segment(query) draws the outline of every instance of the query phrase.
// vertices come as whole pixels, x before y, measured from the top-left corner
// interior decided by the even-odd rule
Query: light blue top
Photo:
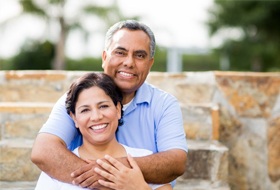
[[[183,122],[181,110],[178,102],[175,97],[145,82],[138,90],[134,99],[124,112],[123,121],[124,119],[124,124],[118,128],[117,134],[117,138],[120,143],[135,148],[139,148],[151,150],[154,153],[168,150],[176,148],[177,149],[182,149],[187,151],[187,146],[185,134],[183,126]],[[53,134],[64,140],[69,149],[73,150],[82,144],[82,136],[75,127],[74,123],[70,116],[66,113],[65,103],[66,93],[58,101],[55,105],[47,121],[40,130],[40,133],[44,132]]]

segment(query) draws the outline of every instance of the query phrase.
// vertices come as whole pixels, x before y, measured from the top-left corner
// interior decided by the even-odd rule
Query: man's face
[[[102,56],[103,62],[102,66],[105,73],[111,76],[114,80],[123,93],[129,95],[134,94],[137,89],[144,83],[152,65],[155,59],[150,58],[150,40],[147,34],[140,30],[135,31],[131,31],[127,29],[121,29],[114,34],[112,41],[107,51],[104,51]]]

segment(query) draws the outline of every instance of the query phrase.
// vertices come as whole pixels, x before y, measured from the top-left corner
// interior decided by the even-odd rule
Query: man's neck
[[[136,92],[128,94],[127,93],[123,93],[123,99],[122,104],[126,104],[130,102],[135,96],[135,94]]]

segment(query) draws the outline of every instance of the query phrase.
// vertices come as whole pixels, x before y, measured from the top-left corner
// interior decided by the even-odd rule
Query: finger
[[[91,170],[87,171],[84,173],[83,173],[80,175],[74,178],[72,182],[74,185],[80,185],[82,183],[92,175],[90,171]]]
[[[100,185],[99,184],[97,180],[98,180],[96,177],[97,175],[89,177],[81,183],[79,185],[80,187],[87,188],[87,187],[94,186],[94,184]]]
[[[89,159],[84,159],[84,161],[88,163],[88,164],[92,162],[95,162],[95,160]]]
[[[92,169],[91,165],[90,164],[86,164],[86,165],[78,169],[71,173],[71,177],[76,178],[88,171]]]
[[[120,162],[114,158],[108,155],[105,155],[105,159],[109,162],[112,166],[110,166],[106,170],[111,172],[110,169],[114,170],[113,169],[113,168],[112,165],[113,166],[118,169],[120,172],[123,168],[124,169],[128,168],[125,166]]]
[[[71,176],[75,176],[72,182],[75,185],[79,185],[83,187],[89,186],[90,185],[96,182],[97,182],[98,178],[99,179],[101,178],[95,172],[93,168],[96,167],[96,163],[95,162],[91,162],[91,163],[86,165],[75,171],[71,174]],[[84,173],[81,173],[82,172]],[[79,174],[81,175],[78,175]]]
[[[100,159],[99,158],[96,162],[97,164],[105,170],[112,174],[116,173],[117,171],[118,173],[118,169],[116,169],[113,165],[109,165],[112,163],[108,162],[108,163]]]
[[[91,189],[101,189],[101,184],[97,181],[94,182],[94,183],[86,187],[86,188]]]
[[[129,163],[132,168],[139,168],[137,163],[136,162],[130,154],[127,155],[128,161]]]
[[[103,186],[106,187],[113,189],[116,189],[116,184],[115,184],[111,182],[102,180],[98,180],[98,183]]]
[[[110,181],[115,182],[116,180],[115,176],[105,171],[98,168],[94,168],[95,172],[106,179]]]

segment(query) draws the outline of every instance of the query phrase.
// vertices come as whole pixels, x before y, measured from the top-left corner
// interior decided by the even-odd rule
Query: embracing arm
[[[134,159],[141,170],[145,179],[149,183],[158,184],[162,184],[169,183],[178,177],[182,175],[185,171],[186,164],[187,160],[187,154],[184,150],[176,149],[165,151],[146,156],[142,157],[134,157]],[[74,181],[78,184],[84,186],[88,186],[81,184],[85,184],[82,180],[83,178],[85,167],[81,167],[73,173],[75,178]],[[121,158],[116,159],[129,168],[131,167],[126,157]],[[111,166],[111,170],[114,171],[114,166]],[[108,168],[102,168],[104,169],[109,171]],[[94,170],[97,167],[93,167]]]
[[[182,175],[185,171],[186,164],[187,160],[187,153],[183,150],[177,149],[174,149],[170,150],[157,153],[143,157],[140,157],[134,158],[141,170],[143,174],[146,181],[150,183],[162,184],[171,182],[173,180]],[[161,175],[164,174],[166,175]]]
[[[137,177],[132,174],[139,173],[138,171],[131,172],[136,168],[140,169],[145,179],[148,183],[157,184],[167,184],[169,183],[184,173],[186,164],[187,156],[186,151],[178,149],[174,149],[154,154],[143,157],[133,157],[137,164],[132,165],[130,160],[130,165],[125,158],[120,159],[116,159],[124,165],[119,164],[117,165],[114,163],[118,161],[110,161],[111,160],[115,160],[108,155],[110,164],[107,163],[101,160],[98,161],[98,164],[105,170],[102,170],[95,168],[95,171],[110,181],[114,181],[114,178],[124,178],[126,182],[130,176],[131,180],[132,181],[136,182]],[[108,187],[115,187],[106,185],[110,185],[110,182],[104,182],[103,180],[99,180],[99,183]],[[117,177],[119,173],[123,173],[124,177]],[[170,189],[170,186],[165,186],[161,189]],[[118,181],[112,183],[117,183]],[[123,166],[126,165],[127,167]]]
[[[73,179],[70,174],[75,170],[80,167],[87,164],[86,162],[79,158],[77,156],[67,149],[65,143],[58,137],[54,135],[46,133],[40,133],[37,137],[33,146],[31,155],[31,159],[33,163],[37,165],[40,169],[49,175],[61,181],[71,183]]]

